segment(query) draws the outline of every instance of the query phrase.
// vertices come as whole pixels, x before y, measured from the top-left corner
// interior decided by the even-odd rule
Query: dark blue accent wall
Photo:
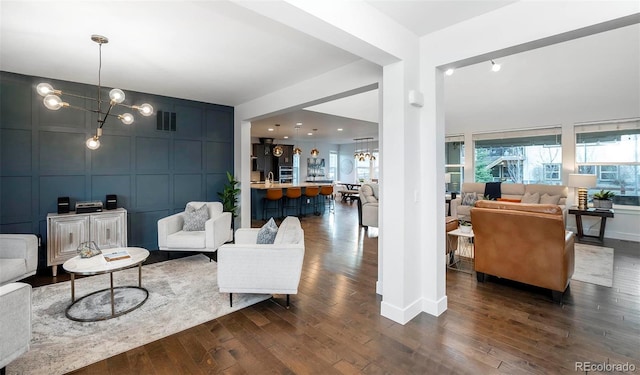
[[[157,249],[157,219],[183,210],[187,201],[219,201],[217,192],[221,191],[226,180],[226,171],[233,172],[233,107],[198,102],[130,91],[123,88],[127,96],[125,103],[133,104],[150,103],[156,111],[176,112],[176,131],[157,130],[156,116],[144,117],[132,109],[136,121],[131,125],[125,125],[111,117],[104,126],[100,149],[92,151],[85,147],[85,140],[95,133],[98,124],[96,115],[90,112],[66,108],[54,112],[45,108],[34,87],[41,82],[50,82],[56,89],[88,97],[97,97],[97,87],[78,83],[0,72],[0,233],[38,233],[46,244],[46,214],[57,211],[57,197],[70,196],[72,209],[77,201],[99,200],[105,203],[106,194],[117,194],[118,206],[128,210],[128,246],[139,246],[152,250]],[[90,109],[93,103],[84,99],[62,98],[74,105]],[[104,88],[103,97],[108,97],[108,90]]]

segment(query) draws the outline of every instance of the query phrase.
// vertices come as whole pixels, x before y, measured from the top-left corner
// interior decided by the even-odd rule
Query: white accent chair
[[[197,209],[206,204],[208,208],[209,218],[205,223],[205,231],[184,231],[183,228],[185,212],[178,213],[158,220],[158,245],[160,250],[175,251],[215,252],[221,245],[230,240],[232,214],[229,212],[223,212],[223,205],[219,202],[188,202],[187,205]]]
[[[287,294],[287,309],[289,305],[289,294],[297,294],[305,252],[304,237],[304,232],[297,217],[289,216],[280,225],[273,244],[256,244],[259,228],[241,228],[236,231],[234,244],[226,244],[220,247],[218,254],[218,285],[221,293],[230,293],[230,303],[232,307],[232,293],[283,294]]]
[[[20,280],[35,274],[37,270],[38,256],[38,240],[37,236],[30,234],[0,234],[0,285]]]
[[[0,286],[0,331],[2,335],[0,347],[0,372],[4,374],[7,365],[29,350],[32,333],[32,323],[31,321],[32,309],[31,297],[32,293],[32,287],[28,284],[20,282],[16,282]]]

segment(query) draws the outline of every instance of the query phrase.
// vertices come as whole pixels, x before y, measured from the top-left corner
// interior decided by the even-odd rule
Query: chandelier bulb
[[[295,147],[293,151],[294,154],[297,155],[301,155],[302,153],[302,152],[301,148],[297,147]]]
[[[118,116],[118,117],[121,121],[123,123],[127,125],[129,125],[133,123],[134,122],[134,118],[132,114],[128,113],[124,113],[124,114]]]
[[[51,110],[57,110],[63,107],[66,103],[63,102],[60,97],[56,95],[50,94],[45,96],[43,101],[46,108],[50,109]]]
[[[139,106],[135,106],[132,108],[136,108],[142,115],[147,117],[152,115],[154,110],[152,106],[149,104],[147,103],[145,103]]]
[[[112,103],[116,103],[118,104],[122,103],[125,99],[125,94],[122,90],[118,89],[113,89],[109,92],[109,96],[110,98]]]
[[[313,148],[310,152],[310,155],[315,158],[316,157],[319,155],[319,150],[317,148]]]
[[[44,97],[50,94],[54,94],[55,92],[54,88],[48,83],[39,83],[36,88],[38,94]]]
[[[100,146],[100,142],[98,136],[94,136],[86,140],[86,147],[91,150],[95,150],[99,148]]]

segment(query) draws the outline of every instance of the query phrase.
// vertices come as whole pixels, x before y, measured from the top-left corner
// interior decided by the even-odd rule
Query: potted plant
[[[461,219],[459,219],[459,228],[461,232],[466,233],[470,233],[472,230],[472,223],[469,221]]]
[[[601,191],[593,194],[593,204],[594,208],[608,209],[612,209],[612,199],[616,194],[611,191],[601,189]]]
[[[231,173],[227,171],[228,182],[225,184],[222,192],[218,192],[218,195],[223,205],[223,211],[232,213],[231,230],[233,233],[234,224],[234,220],[237,216],[237,197],[241,190],[235,186],[239,183]]]

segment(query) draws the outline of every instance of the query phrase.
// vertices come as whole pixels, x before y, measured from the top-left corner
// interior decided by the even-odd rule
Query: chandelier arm
[[[110,104],[108,109],[107,110],[105,114],[104,112],[104,117],[101,121],[99,117],[98,120],[98,121],[100,124],[99,128],[102,128],[107,119],[110,114],[110,110],[115,106],[112,104]],[[111,115],[114,116],[116,115]],[[99,113],[100,115],[100,112]]]

